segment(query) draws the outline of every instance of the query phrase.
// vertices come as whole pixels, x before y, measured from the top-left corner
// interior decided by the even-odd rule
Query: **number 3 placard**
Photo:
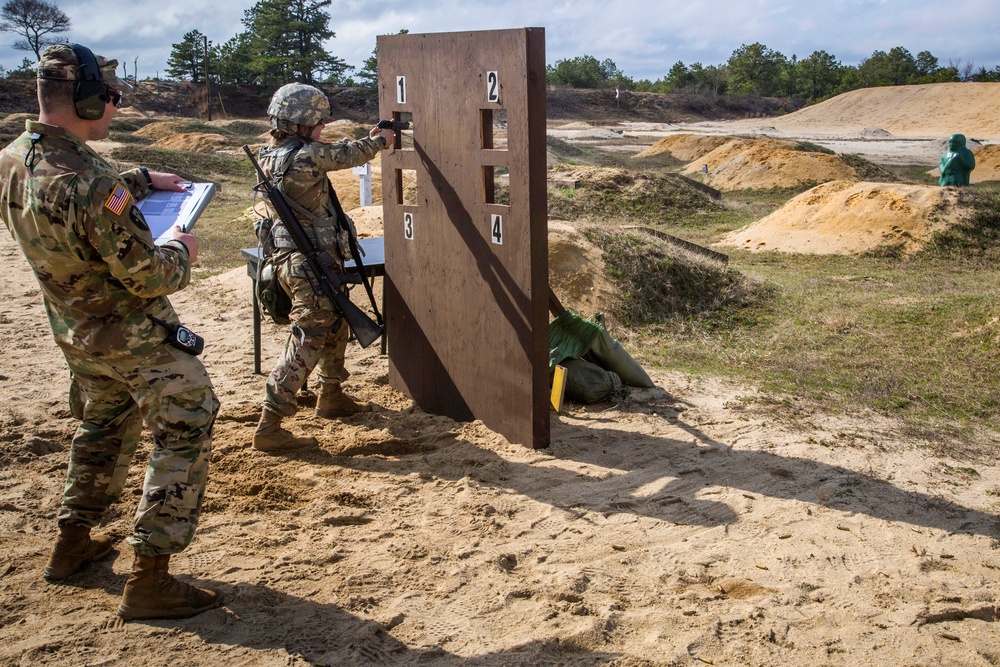
[[[413,240],[414,236],[414,217],[413,213],[407,212],[403,214],[404,232],[404,238],[407,240]]]

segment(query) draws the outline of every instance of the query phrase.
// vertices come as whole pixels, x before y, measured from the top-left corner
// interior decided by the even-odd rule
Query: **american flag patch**
[[[107,209],[120,216],[123,211],[130,201],[131,196],[128,190],[123,185],[118,185],[108,198],[104,205]]]

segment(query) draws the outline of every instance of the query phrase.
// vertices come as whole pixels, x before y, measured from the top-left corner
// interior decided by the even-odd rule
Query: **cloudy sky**
[[[367,0],[334,0],[328,8],[336,37],[326,45],[330,52],[359,67],[374,49],[376,35],[397,33],[403,27],[414,33],[533,27],[546,28],[546,62],[586,55],[613,60],[625,74],[635,79],[663,77],[674,62],[723,64],[739,45],[759,42],[788,56],[805,57],[819,49],[835,55],[843,64],[855,65],[874,51],[903,46],[915,55],[925,49],[938,57],[941,65],[973,63],[991,69],[1000,63],[1000,0],[684,0],[575,0],[571,2],[536,0],[410,0],[403,2],[374,2]],[[53,0],[71,18],[72,30],[63,36],[91,47],[97,53],[128,62],[131,75],[136,57],[139,77],[163,75],[171,48],[187,31],[198,29],[214,43],[222,43],[243,30],[241,19],[253,0]],[[9,68],[19,65],[26,54],[10,48],[16,36],[5,32],[0,35],[0,65]]]

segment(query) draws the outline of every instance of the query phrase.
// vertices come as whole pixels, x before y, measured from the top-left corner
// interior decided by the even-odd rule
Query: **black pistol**
[[[407,130],[411,128],[411,123],[407,121],[399,121],[382,119],[377,122],[377,128],[382,129],[389,129],[396,131]]]

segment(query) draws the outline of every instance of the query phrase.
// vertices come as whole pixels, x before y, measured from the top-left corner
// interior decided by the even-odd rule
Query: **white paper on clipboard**
[[[145,197],[137,202],[136,206],[142,213],[157,245],[164,243],[169,239],[164,237],[171,227],[179,225],[185,232],[189,232],[214,195],[216,187],[214,183],[193,183],[183,192],[160,190],[153,190]]]

